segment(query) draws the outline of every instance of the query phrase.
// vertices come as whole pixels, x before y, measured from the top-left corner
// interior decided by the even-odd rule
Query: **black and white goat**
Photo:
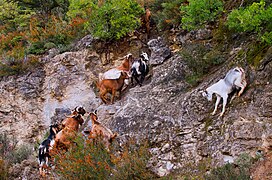
[[[39,165],[39,169],[40,175],[44,176],[45,174],[45,169],[48,168],[49,164],[49,160],[50,156],[49,152],[52,148],[54,144],[56,135],[60,130],[60,128],[58,124],[52,124],[54,125],[50,125],[50,129],[49,133],[50,133],[47,139],[46,139],[40,144],[39,149],[38,155]]]
[[[222,96],[223,100],[223,107],[220,116],[223,116],[227,102],[228,95],[235,89],[241,88],[238,94],[238,97],[242,94],[247,84],[246,80],[245,75],[244,69],[240,67],[236,67],[230,70],[229,70],[224,79],[220,79],[218,82],[207,88],[205,92],[202,92],[202,95],[208,99],[210,101],[212,101],[212,95],[215,94],[216,94],[217,99],[216,100],[214,111],[212,113],[213,116],[216,113],[218,105]]]
[[[148,64],[147,63],[149,60],[147,53],[143,53],[140,55],[140,59],[134,61],[132,65],[130,70],[131,76],[131,82],[133,85],[133,79],[135,79],[138,85],[142,86],[142,84],[146,75],[148,74],[149,70]]]

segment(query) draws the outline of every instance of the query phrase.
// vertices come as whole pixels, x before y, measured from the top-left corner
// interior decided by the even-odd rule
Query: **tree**
[[[65,16],[69,6],[69,0],[12,0],[10,1],[17,2],[19,6],[29,8],[43,15],[47,15],[46,16],[53,14],[54,15],[61,16],[61,17]]]
[[[234,30],[238,32],[255,32],[259,34],[260,39],[270,45],[272,44],[272,6],[271,4],[267,6],[264,0],[262,0],[258,3],[255,2],[251,5],[244,8],[234,9],[228,16],[226,24],[227,24],[228,28]]]
[[[182,5],[181,8],[182,19],[181,22],[182,28],[186,29],[187,30],[193,30],[204,27],[204,25],[208,24],[208,23],[213,21],[218,17],[219,13],[223,11],[223,4],[221,0],[187,0],[189,1],[189,5]]]
[[[91,14],[90,19],[88,25],[89,30],[93,33],[93,35],[101,39],[106,41],[117,40],[123,37],[128,33],[134,30],[139,27],[141,23],[140,18],[144,11],[143,10],[136,1],[132,0],[112,0],[108,1],[104,1],[104,3],[97,3],[92,5]]]

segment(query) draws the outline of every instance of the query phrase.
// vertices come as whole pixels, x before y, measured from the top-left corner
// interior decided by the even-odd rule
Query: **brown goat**
[[[129,55],[128,53],[125,57],[125,59],[121,65],[116,68],[117,69],[125,72],[129,72],[133,57],[131,56],[133,55],[129,53]]]
[[[93,139],[99,137],[101,137],[104,144],[108,151],[109,149],[109,147],[112,142],[117,135],[117,133],[113,133],[110,129],[106,127],[99,122],[97,121],[98,117],[96,111],[90,113],[90,118],[92,122],[92,127],[90,133],[91,134],[87,137],[90,139]]]
[[[124,57],[125,59],[120,66],[118,66],[109,70],[104,73],[99,73],[99,81],[102,81],[104,79],[115,79],[119,78],[122,71],[127,73],[128,75],[130,68],[131,64],[133,60],[133,58],[132,54],[128,53],[130,54],[128,54]]]
[[[145,11],[145,13],[143,17],[142,18],[142,22],[145,28],[146,28],[146,32],[149,37],[150,30],[150,26],[151,12],[149,8],[146,8]]]
[[[76,107],[75,109],[70,116],[63,120],[62,124],[63,128],[59,133],[57,133],[55,140],[55,147],[58,149],[62,148],[61,147],[66,150],[68,149],[71,143],[71,139],[75,137],[78,130],[79,130],[79,126],[83,124],[84,122],[83,118],[81,117],[87,112],[82,108],[81,110],[79,107],[79,112]]]
[[[121,94],[121,90],[124,84],[125,79],[127,79],[129,78],[126,72],[121,72],[121,77],[120,75],[119,79],[104,79],[98,83],[97,82],[97,86],[99,90],[100,97],[103,102],[107,104],[107,100],[105,96],[107,93],[111,93],[112,95],[111,100],[111,104],[113,104],[115,95],[116,95],[116,91],[119,91]]]

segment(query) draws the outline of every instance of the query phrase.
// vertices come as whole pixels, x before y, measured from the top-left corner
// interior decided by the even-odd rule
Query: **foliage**
[[[195,44],[184,46],[183,50],[180,53],[183,58],[190,69],[191,69],[192,73],[186,75],[186,81],[192,85],[194,86],[198,84],[200,80],[205,74],[209,73],[211,68],[220,64],[224,62],[224,57],[222,53],[218,50],[216,49],[212,49],[212,50],[199,43],[199,44],[195,43]]]
[[[228,18],[226,23],[229,28],[239,32],[255,32],[259,34],[261,40],[266,43],[271,45],[272,43],[272,32],[271,34],[272,26],[272,5],[266,6],[265,2],[266,1],[262,0],[258,3],[254,2],[253,4],[245,8],[235,9],[228,15]]]
[[[48,15],[52,15],[60,17],[60,18],[65,16],[69,6],[69,0],[29,0],[12,0],[10,1],[16,2],[22,7],[26,7],[33,10],[39,14],[40,14],[46,17]]]
[[[113,171],[113,179],[119,180],[120,179],[154,179],[155,175],[146,168],[147,163],[150,157],[150,154],[148,150],[148,146],[146,142],[140,145],[135,144],[135,142],[131,141],[129,141],[126,146],[122,154],[119,158],[114,160],[113,161],[115,165],[115,171]]]
[[[215,169],[213,169],[209,175],[205,176],[205,179],[210,180],[222,180],[220,179],[229,180],[250,180],[250,169],[256,160],[249,155],[245,153],[242,153],[238,158],[236,162],[237,167],[236,168],[234,164],[230,164],[228,163],[221,167],[219,167]]]
[[[70,3],[68,13],[67,11],[67,16],[72,19],[78,17],[85,19],[88,19],[90,17],[91,11],[93,5],[92,1],[86,0],[80,0],[82,1],[76,0],[69,0]]]
[[[55,155],[56,163],[56,172],[64,179],[130,179],[152,179],[153,175],[146,168],[146,163],[149,156],[147,152],[147,147],[145,146],[130,145],[126,148],[122,154],[117,156],[115,150],[107,151],[102,142],[100,138],[91,140],[93,141],[88,140],[86,141],[81,137],[77,137],[75,140],[76,145],[71,148],[65,153],[59,152]]]
[[[3,160],[0,156],[0,179],[3,180],[8,180],[8,169],[7,164],[4,159]]]
[[[140,26],[140,17],[143,13],[143,9],[137,4],[135,0],[113,0],[107,1],[101,4],[97,3],[92,5],[92,10],[89,23],[85,24],[89,31],[91,31],[93,35],[100,38],[100,39],[108,41],[113,40],[117,40],[123,37],[128,33]]]
[[[1,160],[1,156],[7,163],[19,163],[21,162],[29,156],[31,152],[31,149],[27,146],[25,145],[17,146],[17,141],[13,138],[9,138],[6,133],[2,133],[4,134],[0,134],[0,158]]]
[[[174,26],[174,27],[179,25],[181,20],[180,6],[186,1],[184,0],[155,0],[154,3],[153,3],[150,5],[153,16],[152,16],[156,22],[159,29],[168,29]]]
[[[0,26],[4,26],[5,24],[5,28],[3,28],[2,32],[0,30],[0,33],[8,33],[8,32],[16,30],[21,30],[26,27],[27,27],[28,23],[28,19],[34,14],[36,14],[34,12],[28,9],[22,8],[15,2],[10,1],[6,0],[2,0],[1,2],[0,0],[0,10],[1,8],[0,15]]]
[[[9,179],[9,175],[8,170],[11,165],[16,163],[20,163],[24,160],[28,158],[31,153],[32,150],[27,146],[25,145],[19,146],[17,145],[17,141],[13,138],[8,137],[7,133],[1,133],[0,136],[0,179],[4,179],[3,180]]]
[[[223,10],[223,4],[221,0],[187,0],[189,1],[189,5],[182,5],[180,9],[181,9],[182,20],[181,21],[182,28],[186,29],[187,30],[193,30],[202,28],[207,24],[216,20],[216,19]]]

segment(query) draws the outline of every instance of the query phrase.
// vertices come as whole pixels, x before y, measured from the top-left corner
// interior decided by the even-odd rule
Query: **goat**
[[[110,129],[101,124],[98,120],[97,111],[93,112],[92,111],[89,115],[92,122],[92,127],[89,133],[90,133],[88,137],[90,139],[94,139],[98,137],[101,137],[102,139],[102,141],[107,149],[108,151],[109,149],[109,147],[112,142],[116,137],[118,135],[117,133],[113,133]]]
[[[100,97],[102,101],[106,104],[107,104],[107,101],[105,96],[107,93],[111,93],[112,95],[111,100],[111,104],[113,104],[115,95],[116,95],[116,91],[119,91],[121,94],[121,90],[124,84],[125,79],[127,79],[129,78],[126,72],[121,72],[121,77],[120,75],[119,79],[104,79],[98,83],[96,83],[97,87],[99,90]]]
[[[150,26],[151,12],[149,8],[146,8],[145,11],[144,17],[143,15],[141,19],[142,23],[146,29],[146,32],[149,37],[150,30]]]
[[[121,75],[121,73],[122,71],[127,73],[128,74],[130,69],[130,65],[133,58],[132,53],[131,55],[130,53],[125,56],[125,59],[121,65],[115,68],[109,70],[104,73],[105,74],[100,73],[99,76],[99,81],[102,81],[104,79],[118,79]]]
[[[213,116],[216,113],[217,109],[219,103],[221,98],[223,98],[223,106],[222,111],[220,115],[220,117],[223,116],[227,102],[228,95],[235,89],[241,88],[239,92],[238,93],[238,97],[242,94],[247,84],[245,77],[245,73],[243,68],[239,67],[232,68],[234,69],[229,70],[224,79],[221,79],[216,83],[206,89],[206,92],[202,92],[202,95],[208,99],[210,101],[212,101],[212,96],[215,92],[217,98],[216,101],[214,110],[212,113]]]
[[[50,125],[49,135],[47,139],[46,139],[40,144],[39,149],[38,155],[39,165],[39,169],[40,175],[45,176],[45,169],[48,168],[49,164],[49,158],[51,158],[49,152],[52,148],[54,144],[56,135],[60,130],[60,126],[57,124],[52,124],[54,125]]]
[[[146,75],[148,74],[149,70],[148,64],[147,63],[149,60],[147,53],[143,53],[140,55],[140,59],[137,60],[133,62],[133,63],[130,70],[131,74],[131,82],[133,85],[133,79],[135,79],[138,85],[142,86],[142,84]],[[140,76],[140,80],[138,79]]]
[[[55,140],[55,147],[58,149],[60,149],[60,147],[63,147],[64,150],[68,150],[69,147],[71,143],[71,138],[72,138],[77,134],[75,133],[79,130],[79,126],[83,124],[84,122],[83,118],[82,117],[86,112],[83,107],[76,107],[75,109],[70,116],[67,116],[67,118],[63,120],[62,124],[63,128],[59,133],[57,133]]]

